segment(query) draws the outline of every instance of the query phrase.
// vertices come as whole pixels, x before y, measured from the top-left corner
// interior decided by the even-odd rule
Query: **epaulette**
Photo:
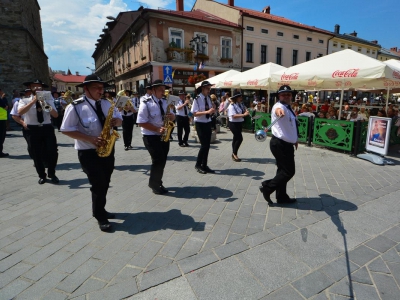
[[[147,101],[151,100],[151,97],[146,97],[148,98],[144,97],[142,101],[145,102],[149,102]]]
[[[84,102],[84,99],[82,98],[80,98],[71,102],[73,104],[71,105],[76,105],[80,104]]]

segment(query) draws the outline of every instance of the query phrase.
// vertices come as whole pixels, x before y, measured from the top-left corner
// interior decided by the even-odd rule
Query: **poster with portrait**
[[[390,134],[391,124],[392,119],[387,118],[371,116],[369,119],[367,138],[366,145],[366,150],[385,156],[388,152]]]

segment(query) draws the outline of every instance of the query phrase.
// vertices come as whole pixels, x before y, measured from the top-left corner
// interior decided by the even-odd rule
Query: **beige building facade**
[[[381,48],[378,53],[378,60],[383,61],[389,60],[391,59],[400,60],[400,49],[397,48],[397,47],[393,47],[389,49]]]

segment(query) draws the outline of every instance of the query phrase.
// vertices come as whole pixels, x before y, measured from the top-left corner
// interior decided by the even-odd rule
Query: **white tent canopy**
[[[221,80],[214,87],[221,88],[230,88],[253,89],[259,89],[266,90],[270,88],[269,80],[271,76],[271,74],[287,68],[276,64],[269,62],[271,63],[264,64],[241,73],[227,79]]]
[[[231,77],[241,73],[241,72],[234,70],[230,70],[225,72],[210,78],[206,79],[206,81],[208,81],[212,84],[214,85],[220,81],[226,80]],[[199,82],[195,84],[195,87],[198,88],[201,84],[201,82]]]

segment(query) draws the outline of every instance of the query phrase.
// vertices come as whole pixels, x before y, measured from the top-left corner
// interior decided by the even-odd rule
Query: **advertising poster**
[[[366,147],[367,151],[370,151],[384,156],[387,155],[389,145],[389,141],[391,125],[391,118],[386,118],[371,116],[369,119],[367,139],[366,143]]]

